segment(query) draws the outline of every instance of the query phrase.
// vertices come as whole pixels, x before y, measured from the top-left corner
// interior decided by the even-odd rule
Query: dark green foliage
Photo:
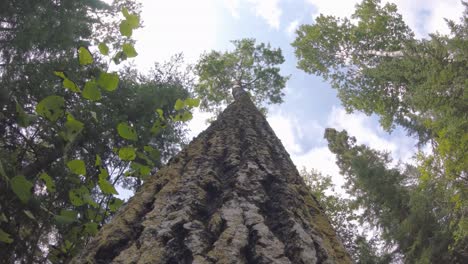
[[[284,58],[280,49],[272,49],[269,44],[260,43],[256,45],[254,39],[244,39],[240,40],[232,41],[235,47],[234,51],[221,52],[213,51],[202,55],[199,61],[195,67],[195,71],[199,78],[198,83],[195,88],[195,92],[201,99],[201,109],[212,111],[219,112],[221,104],[227,104],[233,101],[231,90],[234,85],[240,85],[245,91],[250,92],[254,101],[258,107],[263,108],[261,103],[281,103],[283,95],[282,90],[285,86],[288,78],[280,74],[280,70],[278,66],[284,62]]]
[[[416,166],[410,175],[388,167],[388,154],[376,152],[360,146],[350,147],[355,143],[338,140],[344,134],[336,133],[336,138],[330,142],[330,149],[339,154],[342,172],[356,176],[350,189],[359,202],[366,205],[366,212],[370,220],[381,227],[386,240],[395,242],[410,264],[414,261],[422,263],[433,262],[460,261],[468,258],[468,221],[466,213],[468,206],[468,180],[466,176],[468,167],[468,114],[467,86],[468,58],[468,3],[464,2],[465,10],[459,23],[446,20],[451,30],[451,35],[431,34],[428,39],[416,39],[399,14],[394,4],[381,5],[380,0],[364,0],[356,9],[351,19],[320,15],[313,24],[299,27],[294,45],[298,59],[298,67],[307,72],[319,75],[330,82],[337,91],[340,99],[348,111],[361,111],[379,116],[382,127],[390,131],[397,126],[405,128],[409,134],[418,139],[418,146],[432,146],[431,154],[418,153]],[[353,150],[341,153],[346,148]]]
[[[358,210],[359,206],[354,199],[340,197],[336,193],[335,187],[330,176],[326,176],[316,171],[307,171],[303,168],[301,175],[322,207],[329,218],[334,228],[353,259],[357,263],[378,264],[390,263],[393,255],[383,252],[377,246],[378,238],[366,239],[374,230],[362,225],[362,217]]]
[[[432,34],[429,39],[417,40],[398,13],[395,4],[388,4],[381,6],[379,0],[366,0],[357,6],[353,18],[355,23],[351,23],[348,18],[338,18],[331,16],[319,16],[314,25],[302,25],[297,32],[298,36],[293,44],[299,61],[297,66],[307,72],[319,75],[330,81],[333,87],[338,90],[339,97],[348,111],[360,110],[368,114],[374,113],[380,116],[382,126],[390,131],[396,124],[406,128],[409,134],[417,136],[420,146],[428,142],[435,146],[436,158],[446,172],[446,176],[458,181],[462,181],[467,184],[466,178],[461,178],[461,174],[468,168],[467,162],[465,158],[468,150],[468,138],[465,133],[468,129],[468,110],[466,72],[468,72],[468,4],[464,3],[466,9],[460,24],[448,20],[453,35],[447,36]]]
[[[440,182],[425,182],[414,167],[408,165],[405,171],[389,167],[390,159],[388,153],[373,150],[364,145],[356,145],[355,138],[348,136],[346,131],[339,132],[333,129],[327,129],[325,134],[330,150],[337,156],[337,164],[346,180],[346,188],[348,192],[354,198],[353,205],[362,210],[361,221],[370,223],[381,231],[382,239],[386,242],[388,247],[397,249],[396,253],[402,254],[406,263],[462,263],[467,259],[466,250],[467,237],[457,239],[458,224],[465,221],[463,215],[455,209],[456,203],[447,199],[450,193],[456,192],[455,188],[448,186],[441,187]]]
[[[177,58],[164,65],[156,64],[153,72],[147,76],[140,76],[128,67],[118,73],[107,72],[103,58],[89,51],[88,44],[108,43],[107,49],[100,47],[102,53],[113,54],[121,53],[124,44],[127,58],[136,55],[130,39],[119,34],[117,14],[122,11],[132,30],[138,28],[137,7],[131,1],[119,1],[110,6],[98,1],[12,1],[0,4],[0,17],[1,23],[0,34],[0,109],[0,212],[0,260],[9,263],[45,263],[46,259],[54,263],[67,262],[112,215],[124,202],[113,196],[118,193],[114,186],[118,184],[134,190],[150,175],[151,169],[157,169],[178,150],[183,138],[183,124],[172,121],[174,116],[189,112],[192,106],[176,111],[173,106],[178,98],[186,99],[192,86],[187,74],[179,71],[181,60]],[[135,157],[131,161],[119,159],[119,150],[129,147],[133,149]],[[121,122],[127,124],[127,130],[136,132],[119,135],[118,126]],[[122,9],[123,3],[129,9]]]

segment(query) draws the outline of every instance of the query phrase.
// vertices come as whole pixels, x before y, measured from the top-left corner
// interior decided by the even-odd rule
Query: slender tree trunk
[[[286,263],[352,263],[350,258],[315,198],[311,195],[286,151],[263,116],[245,94],[232,103],[207,130],[202,133],[154,176],[148,180],[129,202],[118,213],[109,224],[104,226],[74,263]]]

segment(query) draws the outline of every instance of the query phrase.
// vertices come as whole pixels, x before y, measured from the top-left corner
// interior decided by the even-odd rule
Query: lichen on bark
[[[263,116],[257,109],[246,94],[229,106],[207,130],[203,132],[154,176],[150,178],[108,224],[104,226],[73,263],[277,263],[352,263],[350,258],[315,198],[311,195],[286,151]]]

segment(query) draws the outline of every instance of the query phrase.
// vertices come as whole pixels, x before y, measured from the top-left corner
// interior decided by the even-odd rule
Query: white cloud
[[[288,36],[293,36],[296,30],[299,25],[299,20],[297,19],[290,22],[290,23],[286,29],[286,32]]]
[[[267,118],[268,122],[289,153],[293,154],[295,153],[299,153],[303,151],[298,139],[301,137],[301,134],[297,119],[291,117],[287,117],[282,113],[277,113],[272,115]]]
[[[361,2],[361,0],[348,0],[344,1],[336,0],[306,0],[308,3],[313,5],[315,9],[311,16],[314,18],[320,14],[329,15],[340,17],[350,16],[354,12],[354,8],[357,3]]]
[[[301,121],[287,113],[277,111],[268,118],[268,121],[290,155],[293,161],[299,170],[304,167],[309,170],[315,169],[326,175],[330,175],[335,185],[339,188],[344,183],[344,179],[339,173],[339,169],[335,163],[335,155],[330,152],[323,137],[324,127],[313,121]],[[399,159],[409,163],[416,150],[414,146],[415,140],[407,137],[400,131],[389,137],[387,132],[383,131],[373,118],[367,116],[361,113],[347,114],[343,108],[339,107],[333,107],[327,118],[326,127],[332,127],[338,130],[347,130],[350,135],[356,137],[358,144],[364,144],[381,151],[390,151],[394,161],[392,165],[396,165]],[[306,149],[304,142],[307,141],[308,137],[315,138],[315,147]]]
[[[352,136],[356,137],[358,143],[367,145],[371,147],[376,149],[381,150],[395,151],[397,147],[396,144],[379,136],[381,129],[377,127],[372,123],[371,118],[362,113],[357,113],[347,114],[343,108],[338,108],[334,106],[331,112],[328,117],[327,126],[334,128],[338,130],[346,129],[348,133]]]
[[[403,131],[396,131],[388,137],[388,132],[385,131],[368,116],[362,113],[355,113],[349,114],[342,108],[334,107],[328,117],[327,126],[340,130],[347,129],[348,135],[356,137],[356,138],[358,144],[364,144],[374,149],[382,151],[390,151],[394,160],[394,165],[400,160],[407,162],[410,162],[417,150],[415,146],[416,142],[417,141],[405,135]],[[388,139],[384,138],[386,135]]]
[[[255,14],[255,15],[264,19],[271,28],[278,30],[280,26],[280,18],[282,14],[282,10],[279,6],[280,0],[243,0],[245,6],[249,5],[251,9]],[[226,7],[234,18],[240,18],[239,10],[241,4],[241,0],[225,0],[224,3]]]
[[[213,115],[212,113],[202,112],[201,112],[198,107],[193,113],[193,119],[188,122],[188,129],[189,129],[187,137],[190,141],[200,133],[206,129],[209,125],[206,121],[212,117]]]
[[[229,10],[232,16],[237,19],[240,18],[239,11],[240,0],[224,0],[225,7]]]
[[[216,9],[215,0],[206,0],[188,1],[180,0],[164,1],[142,0],[142,19],[145,27],[135,31],[134,37],[137,41],[136,46],[137,52],[143,56],[136,56],[135,61],[140,70],[147,70],[151,67],[155,61],[167,61],[173,54],[183,52],[187,62],[195,62],[203,51],[215,48],[217,38],[218,26],[222,27],[221,20]]]

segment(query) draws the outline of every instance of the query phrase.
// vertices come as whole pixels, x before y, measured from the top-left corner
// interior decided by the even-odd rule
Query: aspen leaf
[[[93,58],[89,50],[85,47],[81,47],[78,49],[78,53],[79,61],[80,65],[88,65],[93,63]]]

